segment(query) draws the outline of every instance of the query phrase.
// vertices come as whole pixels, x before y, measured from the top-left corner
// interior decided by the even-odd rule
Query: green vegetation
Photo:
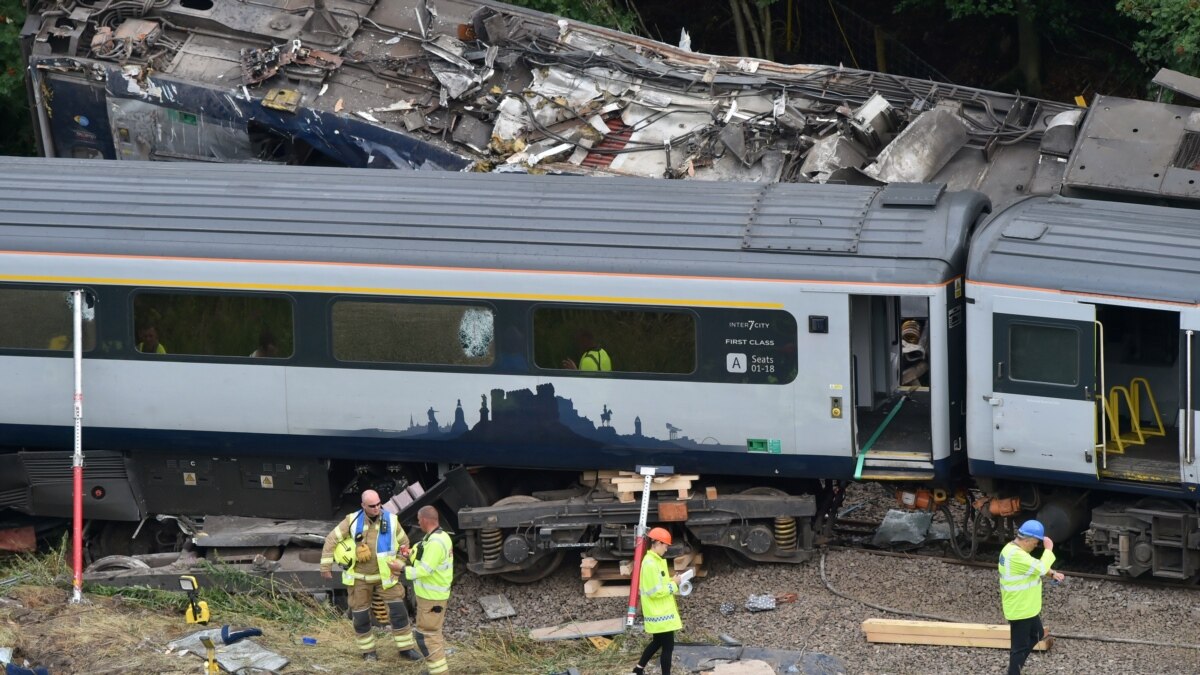
[[[659,373],[691,373],[696,366],[695,322],[692,314],[680,311],[629,311],[582,309],[541,308],[535,311],[534,326],[535,363],[541,368],[560,368],[562,360],[568,358],[578,362],[584,351],[581,336],[590,334],[595,345],[604,349],[610,357],[614,371]]]
[[[611,28],[629,33],[635,33],[638,20],[632,0],[510,0],[511,4],[600,26]]]
[[[19,34],[25,18],[25,12],[21,0],[0,0],[0,131],[0,155],[34,155],[35,151],[31,117],[24,81],[24,65],[19,46]]]
[[[1137,38],[1133,46],[1135,51],[1144,64],[1151,67],[1165,66],[1193,76],[1200,76],[1200,0],[1122,0],[1116,4],[1117,11],[1138,21],[1140,26]]]

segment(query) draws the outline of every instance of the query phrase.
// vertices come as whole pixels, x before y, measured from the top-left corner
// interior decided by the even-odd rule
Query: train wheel
[[[502,573],[497,576],[512,583],[525,584],[536,582],[548,576],[558,568],[564,557],[564,551],[558,551],[541,555],[534,564],[527,568],[519,571]],[[496,502],[493,506],[500,506],[512,504],[519,504],[534,503],[542,501],[534,497],[526,495],[512,495]]]

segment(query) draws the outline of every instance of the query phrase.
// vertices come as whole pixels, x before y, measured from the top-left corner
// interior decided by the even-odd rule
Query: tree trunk
[[[770,5],[764,5],[759,7],[760,13],[760,24],[762,29],[763,39],[763,43],[765,47],[764,54],[767,61],[775,61],[773,39],[773,27],[771,17]]]
[[[730,7],[734,23],[736,39],[738,47],[738,52],[740,56],[749,56],[745,27],[740,8],[740,0],[729,0]]]
[[[1018,66],[1027,88],[1026,94],[1040,96],[1042,89],[1040,74],[1041,59],[1040,54],[1040,36],[1036,23],[1036,15],[1026,2],[1020,0],[1016,3],[1018,34]]]
[[[756,22],[752,11],[750,7],[750,0],[739,0],[739,4],[744,13],[747,31],[753,40],[755,51],[754,56],[758,58],[763,58],[764,51]]]

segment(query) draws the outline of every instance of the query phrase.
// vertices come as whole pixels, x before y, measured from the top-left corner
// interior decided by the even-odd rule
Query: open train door
[[[997,465],[1096,476],[1096,340],[1095,306],[1088,304],[998,296],[993,303],[993,353],[992,363],[993,393],[986,398],[992,409],[994,456]]]

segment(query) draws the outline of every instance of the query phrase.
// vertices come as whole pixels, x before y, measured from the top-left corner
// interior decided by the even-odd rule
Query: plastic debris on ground
[[[773,610],[776,608],[776,601],[774,595],[750,595],[745,606],[748,611],[753,612],[757,612]]]
[[[731,602],[722,602],[719,607],[720,613],[725,616],[730,616],[735,613],[736,609],[736,605]]]
[[[878,547],[886,547],[897,544],[920,544],[924,542],[932,521],[933,514],[928,512],[912,511],[904,511],[893,509],[888,511],[883,521],[877,529],[872,544]]]
[[[207,651],[200,641],[201,637],[208,637],[218,645],[216,659],[219,665],[225,670],[231,673],[255,668],[271,671],[280,670],[289,663],[288,659],[255,643],[249,639],[243,639],[232,645],[225,645],[221,639],[222,628],[214,628],[196,632],[167,644],[169,649],[190,652],[202,658],[207,658]]]

